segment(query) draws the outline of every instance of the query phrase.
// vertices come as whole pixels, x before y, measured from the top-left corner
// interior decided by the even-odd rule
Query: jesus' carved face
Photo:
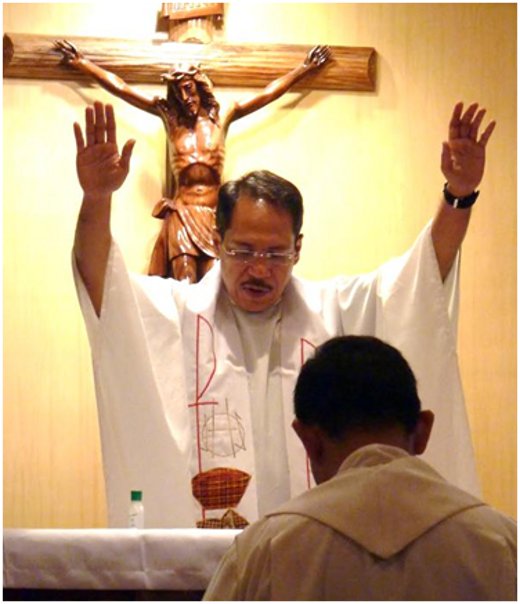
[[[178,98],[181,101],[187,115],[193,118],[198,116],[201,106],[201,100],[196,83],[192,78],[186,77],[177,83]]]

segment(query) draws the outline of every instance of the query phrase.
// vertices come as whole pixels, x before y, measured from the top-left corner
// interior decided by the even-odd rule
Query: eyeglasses
[[[247,265],[251,265],[260,260],[262,260],[272,266],[284,266],[290,264],[295,257],[296,253],[294,252],[260,252],[243,249],[228,249],[223,245],[222,249],[227,256],[234,261],[242,263]]]

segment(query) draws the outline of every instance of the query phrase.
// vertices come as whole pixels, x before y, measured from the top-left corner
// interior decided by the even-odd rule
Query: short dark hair
[[[292,218],[294,235],[299,236],[303,221],[303,202],[301,193],[293,183],[267,170],[260,170],[251,172],[236,180],[229,181],[222,185],[219,190],[216,217],[216,227],[222,239],[230,225],[234,208],[241,194],[249,195],[254,199],[262,199],[275,206],[288,212]]]
[[[319,426],[330,438],[342,438],[349,429],[364,429],[400,425],[409,433],[416,427],[421,408],[415,377],[408,363],[397,349],[375,337],[367,336],[339,336],[331,339],[317,348],[314,355],[303,365],[294,390],[294,407],[296,416],[303,424]]]

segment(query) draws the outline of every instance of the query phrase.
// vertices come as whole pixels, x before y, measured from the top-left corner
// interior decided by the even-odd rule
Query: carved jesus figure
[[[93,78],[106,90],[129,103],[162,119],[168,139],[169,161],[175,192],[172,198],[164,197],[154,207],[153,216],[163,219],[163,224],[153,250],[148,274],[196,282],[211,268],[216,258],[213,237],[218,190],[222,180],[226,136],[231,123],[265,106],[281,96],[306,75],[324,65],[330,58],[330,49],[325,46],[317,46],[311,49],[300,65],[269,84],[258,94],[248,99],[233,102],[221,118],[219,104],[215,98],[210,78],[197,67],[173,70],[162,77],[167,87],[166,98],[159,96],[152,97],[129,85],[121,78],[90,61],[69,42],[62,40],[55,43],[55,48],[62,52],[67,63]]]

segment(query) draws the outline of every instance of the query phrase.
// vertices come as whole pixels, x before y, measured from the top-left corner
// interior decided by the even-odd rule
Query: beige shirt
[[[398,448],[381,445],[370,445],[355,452],[347,458],[334,478],[292,500],[239,535],[222,561],[205,594],[208,600],[516,600],[516,523],[472,496],[446,482],[426,463]]]

